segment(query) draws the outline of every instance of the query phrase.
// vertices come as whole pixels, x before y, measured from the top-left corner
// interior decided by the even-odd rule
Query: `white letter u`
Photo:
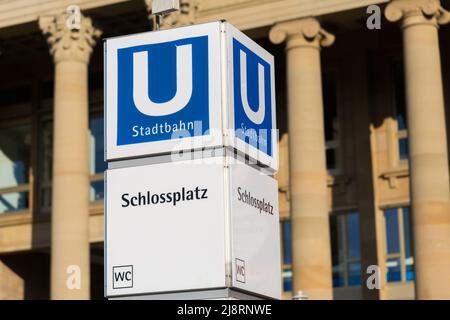
[[[241,101],[245,112],[251,121],[256,124],[260,124],[263,122],[265,115],[265,90],[264,86],[265,76],[264,66],[258,63],[258,82],[259,100],[259,104],[258,109],[256,112],[251,109],[248,101],[247,82],[247,56],[245,52],[241,50],[240,53],[240,65],[241,87]]]
[[[192,95],[193,80],[192,67],[192,45],[188,44],[176,47],[176,93],[173,98],[168,101],[161,103],[155,103],[150,99],[148,89],[148,55],[147,51],[137,52],[133,54],[133,96],[134,102],[138,110],[142,113],[149,116],[164,116],[178,112],[186,106],[190,100]]]

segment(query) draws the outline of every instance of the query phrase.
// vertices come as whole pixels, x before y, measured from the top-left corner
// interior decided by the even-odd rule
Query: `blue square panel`
[[[233,39],[233,54],[234,118],[234,124],[236,131],[236,137],[252,146],[258,150],[263,152],[269,156],[273,154],[272,138],[271,134],[272,130],[272,110],[271,67],[270,63],[236,39]]]
[[[117,49],[118,68],[117,77],[118,88],[117,93],[118,108],[117,127],[117,146],[149,142],[168,140],[182,136],[195,136],[204,135],[209,129],[208,56],[208,36],[201,36],[167,42]]]

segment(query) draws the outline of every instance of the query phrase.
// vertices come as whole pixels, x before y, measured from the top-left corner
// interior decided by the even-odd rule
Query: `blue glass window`
[[[400,138],[399,141],[399,156],[401,160],[409,159],[408,158],[408,153],[409,155],[408,148],[408,138]]]
[[[290,220],[286,220],[281,222],[282,226],[283,244],[283,263],[288,265],[293,263],[292,262],[292,243],[291,222]]]
[[[400,259],[398,258],[396,259],[388,259],[386,264],[387,268],[387,281],[390,282],[394,282],[401,281],[401,266]]]
[[[411,240],[412,240],[411,236],[411,232],[410,211],[408,207],[404,207],[403,210],[403,228],[404,232],[405,250],[405,257],[407,258],[412,257],[412,251]]]
[[[288,270],[283,271],[282,278],[283,276],[283,291],[288,292],[292,292],[293,288],[292,281],[292,272],[290,269]]]
[[[348,266],[348,285],[351,286],[361,285],[361,265],[358,261],[358,263],[349,263]]]
[[[413,264],[414,264],[412,248],[411,220],[409,207],[399,207],[385,210],[384,214],[385,216],[386,243],[386,249],[387,259],[386,263],[387,269],[387,278],[388,282],[403,281],[410,281],[414,280],[414,271]]]
[[[341,287],[345,286],[344,269],[342,264],[333,264],[332,271],[332,277],[333,287]]]
[[[397,120],[397,124],[398,130],[406,130],[407,128],[406,117],[404,113],[404,109],[402,109],[402,113],[398,114],[397,114],[396,118]]]
[[[282,240],[283,266],[282,278],[283,284],[283,291],[288,292],[292,292],[292,272],[291,268],[292,260],[292,242],[291,221],[289,220],[280,220],[280,225],[282,237],[281,242]]]
[[[360,245],[360,236],[359,215],[356,211],[352,213],[342,214],[333,214],[330,218],[330,224],[332,256],[332,275],[333,287],[339,287],[360,285],[361,283]]]
[[[352,262],[348,264],[348,285],[350,286],[361,285],[361,265],[359,261],[360,257],[360,234],[359,217],[358,213],[352,213],[347,215],[346,216],[347,248],[348,253],[348,257],[353,260],[357,259],[358,262]]]
[[[386,239],[387,253],[389,254],[396,253],[400,252],[399,229],[397,209],[396,208],[386,209],[385,214]]]
[[[347,227],[346,229],[347,233],[348,251],[349,257],[354,258],[360,258],[360,234],[359,221],[359,217],[358,213],[353,213],[346,215],[347,223]]]
[[[406,281],[413,281],[414,279],[413,257],[412,246],[411,221],[410,220],[410,211],[409,207],[403,207],[403,223],[404,237],[405,253],[406,275]]]

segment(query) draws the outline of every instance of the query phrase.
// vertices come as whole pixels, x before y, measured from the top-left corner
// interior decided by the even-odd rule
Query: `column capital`
[[[81,14],[81,12],[75,13],[65,12],[54,16],[44,16],[39,18],[39,27],[46,38],[50,49],[50,53],[53,57],[55,63],[63,61],[78,61],[88,63],[92,52],[97,40],[101,37],[102,31],[94,27],[91,19]]]
[[[269,37],[272,42],[276,44],[279,44],[287,40],[287,50],[295,47],[308,46],[318,48],[331,46],[334,42],[335,36],[323,29],[317,19],[313,18],[306,18],[278,23],[270,29]]]
[[[450,22],[450,13],[442,7],[439,0],[392,0],[387,6],[385,10],[386,19],[392,22],[396,22],[403,19],[403,28],[413,25],[420,24],[429,24],[437,26],[440,24],[445,24]]]

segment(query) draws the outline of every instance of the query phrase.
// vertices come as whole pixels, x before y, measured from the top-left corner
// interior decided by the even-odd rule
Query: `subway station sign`
[[[277,138],[275,112],[274,65],[273,56],[241,32],[227,22],[212,22],[198,25],[107,39],[105,45],[106,161],[164,154],[186,150],[223,147],[236,149],[275,171],[278,167]]]
[[[193,161],[182,161],[123,168],[109,169],[106,174],[107,190],[105,228],[105,267],[106,297],[111,298],[161,294],[186,291],[227,288],[233,288],[268,298],[281,298],[280,249],[277,181],[249,166],[229,157],[212,157],[200,163]]]

